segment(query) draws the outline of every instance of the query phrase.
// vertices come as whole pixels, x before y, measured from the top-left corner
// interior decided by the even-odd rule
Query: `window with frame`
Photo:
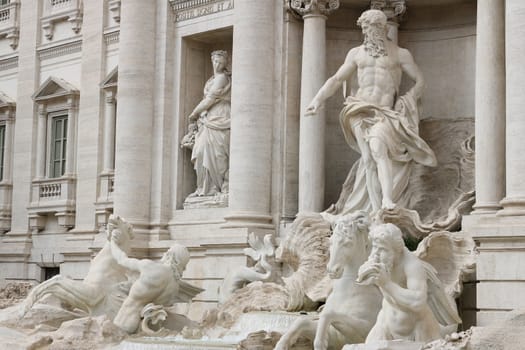
[[[0,124],[0,181],[4,180],[3,179],[4,171],[4,167],[5,147],[5,140],[6,124]]]
[[[49,174],[48,178],[55,178],[63,176],[65,172],[66,166],[67,131],[68,123],[68,119],[67,115],[59,115],[51,118],[51,131],[49,159],[50,161]]]
[[[0,6],[9,4],[10,2],[10,0],[0,0]]]

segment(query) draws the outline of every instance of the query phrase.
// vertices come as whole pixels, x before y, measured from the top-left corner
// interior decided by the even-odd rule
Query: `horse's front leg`
[[[329,329],[332,322],[332,314],[325,309],[321,314],[317,326],[317,328],[314,340],[314,350],[327,350],[328,346],[329,336]]]
[[[300,318],[295,321],[287,332],[281,337],[274,350],[287,350],[294,345],[299,337],[304,337],[313,340],[316,330],[317,321],[310,317],[306,316]]]

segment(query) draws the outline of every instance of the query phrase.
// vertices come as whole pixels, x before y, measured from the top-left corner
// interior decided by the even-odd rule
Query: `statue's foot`
[[[382,209],[387,210],[391,210],[395,209],[396,205],[394,202],[389,199],[383,199],[382,202]]]

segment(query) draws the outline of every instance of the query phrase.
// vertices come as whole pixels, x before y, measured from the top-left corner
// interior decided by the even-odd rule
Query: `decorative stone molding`
[[[234,0],[169,0],[169,2],[175,15],[175,22],[178,22],[195,18],[215,13],[233,9],[234,7]]]
[[[48,40],[52,40],[54,33],[54,26],[56,22],[63,21],[67,21],[71,23],[72,29],[76,35],[79,33],[81,28],[83,16],[82,5],[82,0],[44,0],[44,6],[43,15],[41,19],[41,25],[45,36]]]
[[[65,55],[76,53],[81,51],[82,47],[82,40],[74,40],[76,41],[66,42],[66,43],[50,47],[38,48],[37,50],[40,60],[44,60],[53,58]]]
[[[328,15],[335,10],[339,8],[340,4],[340,0],[290,0],[288,4],[289,8],[302,16],[315,14]]]
[[[5,70],[12,69],[18,67],[18,56],[13,56],[15,57],[11,57],[4,59],[0,60],[0,72],[1,70]]]
[[[120,32],[117,30],[118,31],[113,31],[105,33],[104,34],[104,38],[106,46],[108,46],[112,44],[118,43],[119,41]]]
[[[19,1],[12,1],[8,4],[0,6],[0,38],[5,38],[9,40],[11,48],[14,50],[18,47],[19,35],[19,11],[20,5]]]
[[[111,16],[114,20],[115,22],[120,23],[121,7],[121,0],[108,0],[108,8]]]
[[[396,23],[400,22],[402,18],[406,11],[406,7],[405,0],[372,0],[369,8],[383,11],[387,17],[389,21],[395,22]]]

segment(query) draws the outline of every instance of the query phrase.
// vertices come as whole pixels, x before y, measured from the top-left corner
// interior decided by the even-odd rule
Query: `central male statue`
[[[332,95],[357,72],[358,89],[355,95],[347,97],[340,115],[340,122],[348,145],[362,155],[357,167],[353,189],[346,201],[342,212],[346,213],[358,210],[375,211],[381,208],[393,209],[402,196],[408,184],[412,160],[427,166],[435,166],[437,162],[433,150],[418,136],[418,127],[419,119],[417,101],[421,96],[424,83],[422,75],[408,50],[401,48],[387,39],[387,16],[380,10],[368,10],[362,14],[357,23],[362,29],[364,36],[364,44],[349,51],[344,63],[332,77],[328,79],[307,108],[306,115],[314,115],[326,99]],[[416,83],[404,96],[398,96],[401,79],[403,72]]]

